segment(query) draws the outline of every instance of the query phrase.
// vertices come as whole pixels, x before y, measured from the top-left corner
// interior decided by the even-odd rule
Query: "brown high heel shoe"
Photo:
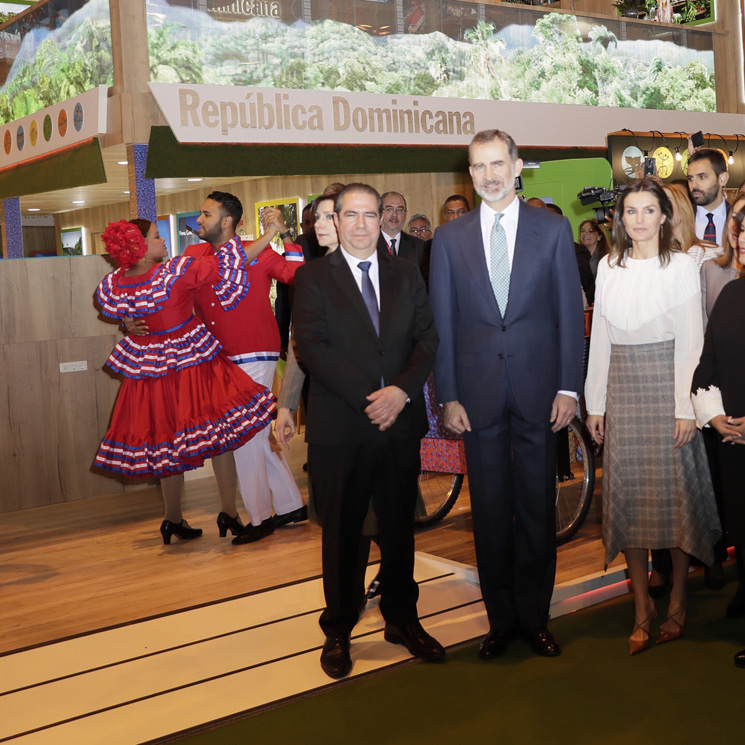
[[[678,639],[684,635],[685,623],[685,615],[688,605],[687,601],[683,606],[673,613],[668,613],[665,623],[669,621],[676,627],[672,631],[668,631],[662,628],[659,629],[656,641],[656,644],[661,644],[673,641]]]
[[[646,639],[637,639],[629,638],[629,647],[631,656],[638,654],[650,648],[652,644],[651,629],[651,623],[657,616],[657,610],[653,603],[651,612],[640,624],[636,624],[632,632],[632,638],[638,629],[646,633]],[[648,625],[647,629],[643,628]]]

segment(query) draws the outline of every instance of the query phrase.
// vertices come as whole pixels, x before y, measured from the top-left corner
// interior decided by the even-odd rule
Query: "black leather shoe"
[[[391,643],[404,645],[414,657],[427,660],[442,660],[445,656],[445,651],[441,644],[424,630],[418,620],[402,626],[386,623],[383,639]]]
[[[285,514],[279,515],[275,515],[274,522],[275,527],[280,527],[292,523],[296,523],[304,521],[308,519],[308,509],[307,505],[303,505],[302,507]]]
[[[710,567],[705,567],[705,586],[711,590],[719,590],[723,588],[727,582],[721,562],[716,562]]]
[[[736,667],[741,668],[745,668],[745,649],[744,649],[735,654],[734,659],[734,663]]]
[[[479,658],[485,660],[489,660],[497,658],[505,653],[511,636],[509,632],[497,630],[490,630],[481,642],[478,653]]]
[[[243,528],[239,535],[232,540],[233,545],[240,545],[255,542],[264,538],[270,535],[274,532],[274,518],[270,517],[263,521],[259,526],[255,526],[250,523]]]
[[[365,597],[369,600],[379,596],[381,592],[381,584],[379,578],[379,573],[371,582],[367,589]]]
[[[330,678],[339,679],[348,675],[352,668],[352,663],[350,653],[350,640],[349,636],[337,636],[333,637],[327,637],[323,646],[320,661],[323,670]]]
[[[559,644],[548,629],[544,627],[543,628],[529,629],[523,632],[526,639],[530,644],[535,654],[547,657],[555,657],[561,655],[561,648]]]

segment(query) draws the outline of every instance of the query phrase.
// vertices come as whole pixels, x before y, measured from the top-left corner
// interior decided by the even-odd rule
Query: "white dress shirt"
[[[387,244],[389,250],[390,252],[391,241],[394,240],[396,241],[395,246],[395,255],[399,254],[401,242],[401,230],[395,236],[389,236],[384,230],[380,230]]]
[[[359,262],[366,261],[372,262],[368,271],[373,287],[375,291],[378,308],[380,311],[380,296],[379,267],[377,251],[373,251],[373,253],[365,259],[361,259],[349,253],[340,244],[339,248],[341,254],[347,262],[361,294],[362,292],[362,271],[358,266]]]
[[[707,213],[711,211],[713,215],[713,220],[716,230],[716,241],[720,246],[724,245],[724,240],[727,217],[728,203],[723,199],[720,205],[713,210],[707,210],[704,206],[696,205],[695,222],[695,228],[696,236],[703,241],[706,227],[708,223]]]

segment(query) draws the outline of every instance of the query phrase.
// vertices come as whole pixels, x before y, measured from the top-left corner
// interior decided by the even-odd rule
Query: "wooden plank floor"
[[[183,511],[192,525],[204,528],[206,534],[197,540],[163,546],[158,530],[163,510],[158,487],[0,515],[0,654],[75,635],[319,576],[321,572],[320,529],[307,523],[280,528],[268,538],[251,545],[234,547],[228,538],[219,539],[214,520],[218,511],[215,480],[211,477],[186,482]],[[452,513],[439,525],[416,534],[417,550],[475,566],[467,483]],[[603,558],[599,526],[599,485],[590,516],[575,540],[559,549],[558,584],[603,570]],[[295,438],[289,460],[303,493],[307,495],[307,480],[302,470],[306,449],[300,438]],[[378,558],[373,547],[372,562]]]

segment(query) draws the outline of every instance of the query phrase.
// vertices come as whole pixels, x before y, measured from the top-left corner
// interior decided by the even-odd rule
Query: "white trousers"
[[[302,497],[283,453],[273,451],[270,442],[270,424],[234,453],[236,467],[241,494],[252,524],[257,526],[272,515],[272,503],[276,514],[281,515],[300,508],[303,504]],[[271,389],[277,361],[255,361],[239,365],[257,383]]]

